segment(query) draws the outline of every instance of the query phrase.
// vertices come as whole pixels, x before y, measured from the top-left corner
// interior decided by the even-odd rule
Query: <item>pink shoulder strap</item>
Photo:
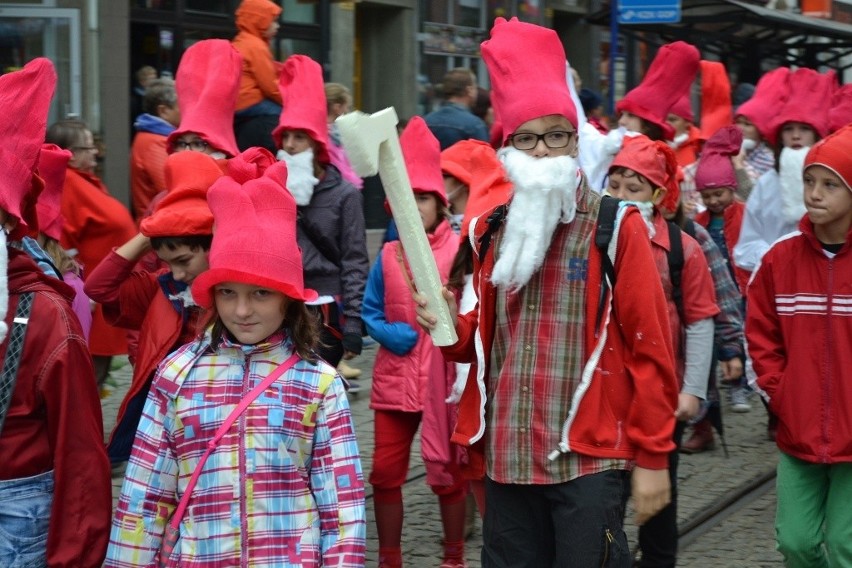
[[[207,449],[200,459],[182,496],[180,501],[169,522],[170,528],[177,530],[184,515],[193,491],[208,458],[217,447],[221,439],[225,435],[232,425],[251,403],[282,375],[295,365],[300,358],[298,354],[294,352],[291,356],[255,387],[244,397],[240,401],[236,408],[229,414],[207,445]]]

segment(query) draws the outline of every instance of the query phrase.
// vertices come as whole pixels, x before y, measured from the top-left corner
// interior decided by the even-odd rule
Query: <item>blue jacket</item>
[[[428,114],[424,118],[427,125],[439,142],[441,151],[462,140],[473,139],[489,142],[489,136],[485,122],[474,114],[466,107],[456,103],[447,102],[439,109]]]

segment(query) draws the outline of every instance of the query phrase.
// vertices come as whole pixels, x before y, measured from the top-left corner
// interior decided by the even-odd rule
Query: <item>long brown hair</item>
[[[78,276],[81,276],[81,267],[73,258],[68,255],[59,242],[54,239],[44,235],[44,240],[42,247],[45,253],[50,257],[59,273],[61,275],[71,272]]]
[[[294,343],[295,350],[301,358],[312,363],[316,363],[318,359],[316,352],[320,337],[318,319],[310,312],[304,302],[290,299],[284,313],[284,319],[281,329],[287,332]],[[219,315],[214,303],[204,324],[201,329],[202,333],[212,322],[212,341],[214,345],[227,336],[228,331]]]

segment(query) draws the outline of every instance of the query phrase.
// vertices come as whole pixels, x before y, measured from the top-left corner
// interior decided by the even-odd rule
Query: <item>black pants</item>
[[[677,421],[673,437],[677,448],[669,454],[669,470],[671,485],[671,502],[639,528],[639,546],[642,552],[642,559],[638,566],[644,568],[674,567],[676,562],[678,543],[677,510],[677,472],[679,461],[679,449],[687,422]]]
[[[565,483],[550,485],[532,485],[500,484],[488,478],[485,479],[486,511],[483,528],[482,568],[592,568],[607,567],[628,568],[631,562],[626,535],[623,530],[624,506],[629,485],[629,473],[622,470],[612,470],[584,476]]]

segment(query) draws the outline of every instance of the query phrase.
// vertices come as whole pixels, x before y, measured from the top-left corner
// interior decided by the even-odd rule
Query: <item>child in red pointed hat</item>
[[[797,231],[774,243],[764,255],[750,282],[746,322],[748,346],[756,375],[756,386],[778,418],[776,441],[779,451],[777,470],[778,491],[775,524],[776,544],[787,566],[842,566],[852,561],[852,510],[848,505],[852,488],[852,425],[847,417],[852,401],[848,369],[852,369],[852,316],[852,161],[849,150],[852,145],[852,125],[848,125],[813,145],[804,160],[803,176],[806,213],[800,221]]]
[[[361,304],[369,268],[369,258],[366,246],[366,225],[363,212],[363,198],[360,191],[344,179],[339,170],[330,160],[325,91],[321,65],[305,55],[293,55],[285,61],[278,81],[285,105],[273,134],[278,149],[277,158],[288,163],[288,189],[293,195],[299,208],[298,241],[302,251],[306,284],[320,293],[319,300],[310,303],[310,309],[323,321],[320,356],[337,367],[342,359],[351,359],[360,353],[362,348]]]
[[[713,354],[714,317],[719,311],[716,301],[715,290],[706,259],[699,244],[675,224],[667,222],[661,211],[676,211],[678,204],[677,162],[673,152],[664,142],[650,140],[643,135],[628,139],[610,166],[608,193],[612,196],[640,204],[651,229],[651,243],[658,277],[666,294],[668,306],[670,333],[674,343],[677,375],[681,385],[676,415],[678,422],[672,439],[679,446],[687,422],[698,414],[701,400],[705,399]],[[639,541],[644,561],[654,565],[675,565],[677,549],[677,500],[670,504],[639,528]],[[679,284],[672,278],[668,254],[678,244],[682,253],[683,263],[679,276]],[[669,468],[673,492],[677,486],[677,448],[670,453]],[[680,303],[675,298],[675,289],[680,291]]]
[[[52,63],[44,58],[35,58],[18,71],[0,75],[0,164],[0,303],[0,358],[6,362],[0,397],[0,499],[5,513],[0,516],[0,566],[101,566],[105,554],[112,506],[109,466],[104,448],[100,401],[95,383],[92,361],[78,320],[71,307],[75,289],[58,279],[45,274],[26,253],[10,242],[37,229],[36,198],[45,183],[36,173],[57,76]]]
[[[169,153],[191,150],[206,153],[218,159],[232,158],[239,153],[234,135],[234,111],[240,86],[241,55],[227,40],[209,39],[196,42],[183,53],[175,78],[180,116],[180,123],[176,130],[170,133],[167,141]]]
[[[206,195],[211,185],[223,175],[213,157],[199,152],[179,152],[167,157],[165,168],[168,192],[157,205],[153,214],[142,221],[139,233],[109,254],[104,261],[90,274],[86,282],[86,292],[103,307],[110,323],[139,332],[139,350],[135,363],[131,385],[121,404],[108,446],[108,453],[114,468],[128,460],[145,399],[156,367],[171,351],[195,338],[204,311],[193,301],[189,288],[195,278],[208,269],[208,258],[213,230],[213,216],[207,204]],[[152,249],[167,267],[151,272],[137,268],[137,262]],[[268,166],[275,160],[266,151]],[[242,160],[238,157],[230,161],[235,165]]]
[[[296,204],[286,188],[287,165],[279,162],[266,169],[258,179],[222,177],[209,189],[208,200],[215,224],[208,269],[192,281],[192,297],[211,314],[203,335],[169,355],[159,367],[147,399],[116,512],[105,567],[148,566],[164,560],[171,565],[234,565],[247,558],[260,565],[363,566],[365,562],[366,516],[360,456],[344,385],[335,368],[317,357],[318,323],[304,305],[318,294],[305,286],[296,236]],[[200,546],[186,535],[204,533],[206,545]],[[215,448],[205,464],[198,460],[206,448]],[[223,428],[234,411],[239,425]],[[166,539],[174,529],[182,536],[176,543]],[[133,526],[138,539],[126,536]],[[216,448],[214,436],[222,436]]]
[[[422,452],[427,472],[427,483],[439,499],[444,535],[444,565],[459,566],[464,564],[464,524],[467,483],[461,476],[455,453],[449,444],[449,433],[454,425],[447,420],[454,412],[444,401],[454,380],[450,369],[426,332],[418,326],[410,298],[414,291],[411,270],[399,240],[385,244],[368,277],[362,312],[367,331],[380,345],[373,372],[371,403],[375,416],[375,441],[370,482],[373,486],[379,544],[379,564],[389,568],[402,566],[401,538],[403,515],[402,487],[407,475],[410,448],[421,423]],[[440,144],[422,118],[416,116],[409,121],[400,138],[400,143],[419,212],[442,281],[446,283],[459,242],[449,223],[448,203],[441,171]]]
[[[655,269],[646,230],[636,208],[624,208],[614,224],[612,255],[620,292],[611,295],[602,277],[603,255],[593,244],[602,198],[590,190],[577,162],[577,111],[568,88],[564,47],[555,31],[514,19],[498,18],[481,50],[492,82],[492,102],[501,126],[499,157],[513,192],[508,203],[497,203],[471,220],[469,237],[473,250],[473,284],[478,300],[476,308],[455,318],[458,343],[441,349],[448,360],[473,363],[459,401],[458,421],[451,441],[467,447],[466,477],[484,479],[486,500],[483,557],[489,564],[558,565],[593,565],[617,549],[628,549],[622,523],[624,484],[633,461],[634,505],[640,525],[669,501],[668,452],[675,447],[671,440],[677,396],[665,302],[660,281],[646,278]],[[429,329],[437,321],[422,296],[416,294],[418,323]],[[606,389],[609,375],[621,377],[631,388]],[[458,313],[454,293],[444,290],[452,318]],[[615,411],[606,418],[599,412],[602,405]]]
[[[760,176],[775,167],[774,147],[776,143],[772,126],[772,121],[789,97],[789,82],[790,70],[784,66],[767,72],[759,80],[751,97],[737,108],[734,114],[735,124],[743,131],[745,156],[745,168],[752,182],[756,183]]]

